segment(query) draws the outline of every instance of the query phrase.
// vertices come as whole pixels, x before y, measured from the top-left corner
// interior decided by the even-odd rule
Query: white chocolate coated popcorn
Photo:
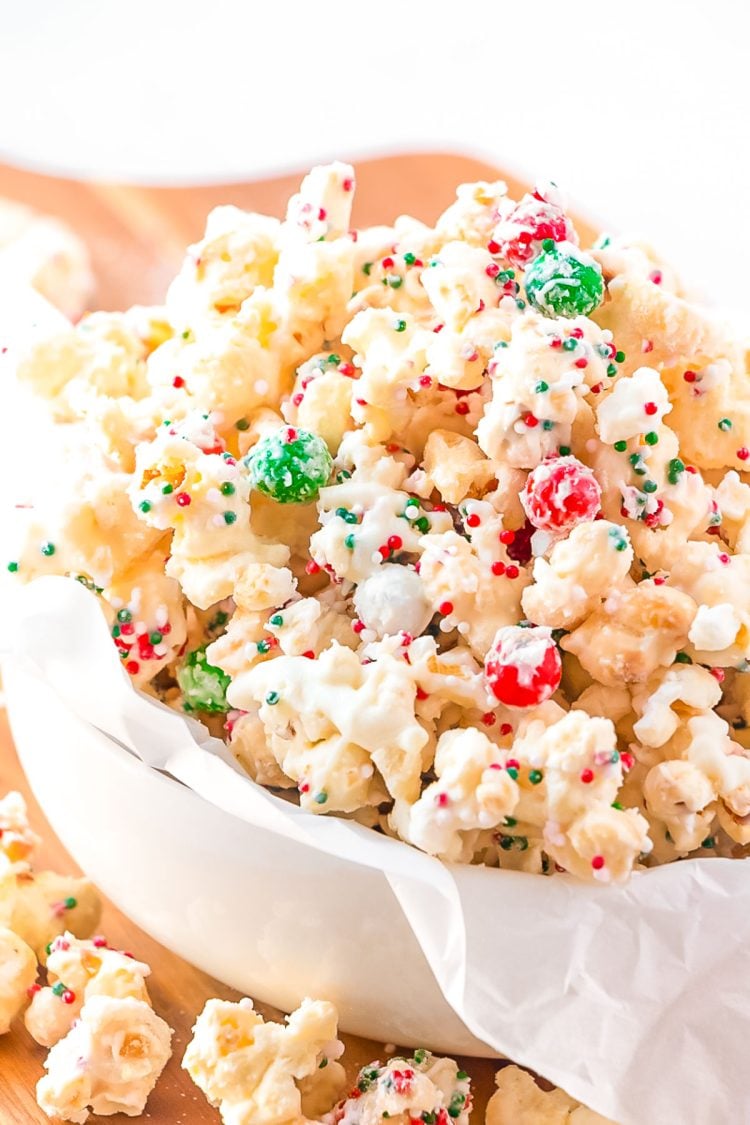
[[[570,1097],[560,1089],[543,1090],[529,1073],[513,1065],[502,1068],[496,1075],[497,1090],[488,1103],[486,1114],[486,1125],[615,1125]]]
[[[554,184],[512,200],[503,182],[467,184],[432,227],[406,214],[387,226],[351,230],[355,175],[350,165],[335,163],[311,170],[279,219],[226,207],[215,209],[160,307],[88,316],[75,328],[59,321],[16,355],[17,376],[45,429],[13,517],[21,536],[8,561],[9,581],[57,573],[77,578],[97,594],[123,665],[136,686],[223,729],[231,751],[256,782],[285,790],[309,812],[350,815],[445,858],[618,883],[637,867],[708,852],[739,855],[750,837],[744,770],[750,670],[750,385],[747,347],[717,317],[686,299],[674,274],[644,242],[604,238],[588,253]],[[497,634],[517,637],[531,625],[557,672],[504,678],[500,706]],[[600,274],[606,291],[587,316],[570,269],[569,257]],[[541,295],[535,281],[557,260],[560,286],[550,272]],[[266,458],[278,433],[291,434]],[[514,812],[501,811],[517,791]]]
[[[40,837],[33,832],[28,821],[25,801],[20,793],[11,790],[0,801],[0,878],[10,873],[17,874],[29,870],[36,849],[40,842]]]
[[[411,1058],[392,1057],[384,1066],[376,1062],[361,1068],[353,1094],[341,1103],[325,1121],[337,1125],[380,1125],[385,1118],[397,1125],[410,1125],[415,1121],[432,1121],[442,1125],[451,1120],[460,1125],[468,1125],[471,1100],[470,1079],[451,1059],[436,1057],[421,1049]]]
[[[101,995],[90,998],[84,1006],[75,1025],[51,1050],[45,1064],[46,1074],[37,1084],[37,1101],[47,1116],[82,1125],[87,1121],[90,1112],[103,1115],[121,1113],[133,1117],[140,1115],[171,1053],[171,1030],[146,1002],[133,998],[115,999]]]
[[[37,972],[37,962],[35,954],[22,938],[4,926],[0,926],[0,1035],[6,1034],[12,1022],[27,1002],[29,991],[35,983]]]

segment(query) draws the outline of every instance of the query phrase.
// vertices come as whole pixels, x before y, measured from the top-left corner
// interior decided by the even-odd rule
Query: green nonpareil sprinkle
[[[507,770],[508,775],[514,780],[517,780],[519,773],[518,769],[515,767],[509,767]]]
[[[121,631],[119,625],[113,625],[111,632],[112,637],[115,638],[119,637],[121,635]]]
[[[271,691],[266,694],[265,700],[266,704],[271,706],[276,705],[279,701],[280,697],[278,692],[274,691]]]
[[[715,839],[711,836],[707,836],[702,842],[701,846],[704,848],[711,848],[715,847]]]
[[[565,445],[561,445],[558,449],[559,455],[564,457],[571,455],[571,447]]]
[[[148,635],[150,644],[155,645],[160,644],[163,639],[163,635],[160,631],[155,631]]]
[[[425,1060],[427,1056],[427,1051],[421,1048],[414,1051],[413,1057],[414,1061],[417,1065],[421,1065]]]
[[[612,378],[618,374],[618,370],[615,364],[609,363],[606,369],[606,374],[608,378]]]
[[[614,443],[614,447],[615,451],[620,452],[625,452],[627,449],[627,442],[623,440],[620,440]]]
[[[65,985],[59,981],[52,986],[52,991],[55,996],[60,997],[67,990]]]
[[[414,521],[414,527],[423,534],[426,534],[430,529],[430,521],[425,515]]]
[[[227,481],[222,483],[221,488],[221,493],[226,496],[234,494],[236,490],[235,486],[231,481]]]
[[[51,557],[55,554],[56,548],[53,543],[48,541],[42,544],[40,548],[42,555],[46,557]]]
[[[173,486],[168,483],[163,485],[161,490],[163,495],[170,495],[173,491]]]
[[[692,658],[686,653],[682,652],[678,652],[675,657],[675,663],[684,664],[692,664]]]
[[[354,534],[350,533],[345,537],[344,542],[344,546],[349,550],[353,550],[355,545],[355,538]]]
[[[529,780],[532,785],[538,785],[542,781],[543,777],[543,771],[535,769],[529,772]]]
[[[226,524],[230,525],[236,522],[237,516],[235,512],[229,510],[224,512],[223,517]]]
[[[330,365],[337,366],[340,364],[341,360],[339,354],[332,353],[328,355],[326,362]]]
[[[328,795],[326,791],[321,791],[316,794],[314,799],[316,803],[321,805],[327,802],[328,798]]]
[[[659,443],[659,438],[656,432],[651,431],[645,434],[644,441],[650,446],[654,446]]]
[[[152,506],[151,502],[147,500],[143,500],[139,505],[139,509],[143,514],[147,513],[151,510]]]
[[[546,393],[549,389],[549,384],[542,380],[537,383],[535,387],[535,393]]]
[[[403,283],[403,279],[399,276],[394,274],[389,276],[387,280],[388,286],[393,289],[397,289],[401,287]]]
[[[652,494],[656,492],[658,488],[656,481],[648,480],[643,483],[643,491],[649,494]]]
[[[319,1064],[318,1069],[323,1069],[327,1067],[329,1061],[327,1057],[324,1057]]]
[[[122,623],[128,623],[132,621],[132,613],[127,609],[120,609],[117,614],[117,620]]]
[[[250,424],[249,420],[245,418],[240,418],[235,424],[235,428],[239,431],[245,431],[249,429]]]
[[[625,361],[626,357],[625,353],[621,351],[617,351],[615,357],[615,361],[617,364],[621,364]]]
[[[367,276],[369,276],[371,272],[373,263],[371,262],[365,262],[362,266],[362,272]]]
[[[616,801],[612,802],[611,807],[619,811],[622,811],[624,807],[619,801]]]
[[[343,507],[335,509],[335,515],[349,524],[358,524],[358,518],[356,514]]]
[[[548,432],[553,429],[555,424],[553,420],[542,420],[542,430]]]
[[[71,910],[75,909],[78,904],[77,900],[74,896],[70,896],[63,900],[63,905],[66,910]]]
[[[409,266],[413,265],[416,260],[416,255],[411,252],[406,252],[403,256],[405,264]]]
[[[11,573],[18,573],[19,565],[17,561],[12,561],[7,563],[7,570]]]
[[[266,654],[270,649],[270,645],[269,641],[264,639],[256,643],[256,648],[258,653],[262,655]]]
[[[508,827],[514,827],[517,823],[517,819],[511,816],[506,816],[504,819],[503,826]]]
[[[269,620],[269,624],[275,627],[279,627],[283,626],[284,620],[282,615],[278,614],[274,614]]]
[[[458,1070],[455,1078],[459,1081],[466,1081],[469,1077],[468,1073],[462,1070]]]
[[[732,429],[732,421],[728,418],[721,418],[718,423],[718,427],[721,431],[726,432]]]
[[[578,340],[573,337],[567,337],[563,342],[563,349],[567,351],[571,351],[575,350],[578,346]]]
[[[508,851],[512,849],[513,843],[513,838],[506,836],[502,836],[499,841],[499,845],[502,850]]]
[[[403,319],[398,318],[394,323],[393,327],[395,331],[400,333],[405,331],[407,327],[407,322]]]

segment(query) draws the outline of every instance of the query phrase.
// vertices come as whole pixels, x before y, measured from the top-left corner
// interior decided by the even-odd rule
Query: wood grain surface
[[[0,195],[23,202],[67,220],[88,244],[98,282],[92,307],[112,309],[161,301],[166,285],[178,268],[186,245],[200,237],[208,209],[223,202],[280,216],[299,181],[299,174],[255,182],[184,188],[148,188],[67,180],[0,165]],[[129,949],[153,967],[149,987],[156,1009],[175,1030],[174,1054],[147,1107],[144,1119],[156,1125],[199,1125],[220,1120],[217,1112],[209,1107],[179,1064],[195,1017],[209,997],[237,998],[235,994],[156,943],[130,922],[111,904],[106,902],[101,929],[114,946]],[[505,177],[515,198],[527,187],[481,161],[457,155],[422,154],[393,156],[358,163],[354,225],[388,222],[402,212],[430,222],[452,201],[456,185],[470,180]],[[35,1104],[34,1087],[41,1075],[45,1051],[35,1045],[20,1021],[11,1033],[0,1038],[0,1125],[36,1125],[47,1120]],[[0,794],[13,787],[21,790],[29,802],[33,827],[44,836],[42,864],[67,873],[76,870],[31,796],[15,755],[6,720],[0,715]],[[483,1107],[492,1088],[496,1064],[486,1060],[461,1060],[474,1079],[478,1103],[473,1120],[483,1121]],[[371,1059],[384,1057],[383,1044],[344,1036],[347,1047],[345,1059],[350,1075]],[[585,224],[577,223],[584,242],[591,234]],[[281,1016],[260,1004],[263,1015]],[[124,1121],[133,1119],[118,1117],[92,1120]]]

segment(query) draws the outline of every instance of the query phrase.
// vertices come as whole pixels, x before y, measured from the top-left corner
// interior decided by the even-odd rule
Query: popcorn
[[[40,837],[32,831],[28,821],[25,801],[20,793],[12,791],[0,800],[0,879],[9,874],[19,874],[29,871],[34,854],[40,842]]]
[[[101,904],[97,891],[87,879],[62,875],[48,870],[0,877],[0,924],[11,929],[33,949],[39,961],[45,963],[48,945],[68,929],[80,937],[87,937],[96,930],[101,911]]]
[[[560,1089],[543,1090],[529,1073],[513,1065],[505,1067],[498,1072],[495,1080],[497,1089],[488,1103],[486,1113],[486,1125],[614,1125],[606,1119],[577,1102]]]
[[[128,955],[109,948],[104,939],[80,940],[68,931],[52,941],[46,965],[48,985],[35,992],[25,1014],[25,1025],[32,1037],[42,1046],[51,1047],[70,1031],[86,1003],[94,996],[102,996],[118,999],[129,997],[150,1003],[144,980],[150,973],[150,968]]]
[[[20,535],[6,568],[24,582],[46,573],[75,577],[97,596],[124,668],[138,687],[222,730],[237,762],[260,784],[284,790],[307,811],[340,813],[451,860],[618,883],[634,868],[713,850],[734,855],[750,843],[745,727],[750,720],[750,388],[744,342],[684,296],[673,272],[645,244],[607,237],[582,250],[559,191],[549,183],[515,201],[501,182],[464,185],[434,227],[404,215],[389,226],[350,231],[354,172],[338,163],[311,170],[281,220],[216,208],[160,307],[89,316],[75,328],[56,320],[18,356],[17,370],[34,427],[41,399],[47,418],[13,512]],[[47,925],[48,900],[0,840],[0,919],[20,910],[33,946],[67,928]],[[13,828],[13,850],[33,847]]]
[[[451,1059],[435,1057],[425,1050],[417,1050],[412,1058],[392,1058],[384,1065],[373,1063],[361,1069],[352,1094],[335,1108],[330,1120],[338,1125],[379,1125],[386,1118],[398,1125],[409,1125],[416,1120],[428,1120],[444,1125],[451,1120],[460,1125],[468,1125],[472,1100],[469,1077]]]
[[[301,1082],[315,1074],[322,1065],[334,1066],[344,1047],[337,1039],[337,1012],[331,1003],[306,999],[284,1024],[267,1023],[253,1009],[252,1001],[245,999],[237,1003],[209,999],[197,1020],[183,1060],[184,1067],[212,1105],[218,1108],[224,1122],[250,1125],[302,1125]]]
[[[0,203],[0,268],[5,276],[13,277],[15,284],[29,284],[73,321],[81,315],[92,292],[94,281],[86,247],[68,226],[57,219],[37,212],[19,203],[4,199]]]
[[[22,938],[6,927],[0,925],[0,1035],[6,1034],[12,1022],[27,1002],[30,990],[33,988],[37,973],[37,960],[33,951]]]
[[[105,995],[95,995],[85,1003],[74,1026],[51,1050],[45,1063],[46,1074],[37,1084],[37,1099],[41,1109],[49,1116],[81,1125],[88,1120],[89,1111],[102,1115],[121,1113],[133,1117],[143,1113],[146,1102],[170,1055],[171,1030],[145,1001],[133,998],[114,999]]]

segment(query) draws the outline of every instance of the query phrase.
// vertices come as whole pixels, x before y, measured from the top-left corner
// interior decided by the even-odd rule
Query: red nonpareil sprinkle
[[[722,553],[718,555],[719,562],[723,565],[729,565],[730,561],[730,557],[726,553]]]
[[[455,406],[455,413],[459,415],[467,415],[470,408],[468,402],[462,400],[457,402]]]
[[[659,586],[663,585],[666,580],[664,577],[658,576],[653,579],[654,585]]]
[[[419,377],[419,385],[424,388],[432,386],[432,379],[429,375],[424,375]]]
[[[433,329],[433,333],[436,334],[440,333],[443,329],[444,327],[444,323],[438,323]]]
[[[30,998],[40,991],[42,986],[38,982],[29,987],[26,991],[28,997]]]
[[[402,647],[407,647],[412,644],[414,639],[413,635],[403,630],[400,643]]]
[[[505,576],[512,580],[518,578],[520,572],[519,567],[514,564],[509,564],[505,570]]]
[[[453,613],[454,607],[453,603],[450,601],[443,601],[438,607],[439,613],[444,616],[449,616]]]
[[[354,181],[352,177],[347,177],[342,180],[342,190],[346,192],[352,191],[354,186]]]
[[[122,635],[130,635],[134,634],[134,630],[135,628],[132,622],[126,622],[120,625],[120,630]]]
[[[506,768],[514,768],[519,769],[520,765],[519,761],[513,758],[509,758],[506,763]]]
[[[661,270],[653,270],[649,275],[649,280],[653,282],[655,285],[659,285],[662,283],[663,277]]]
[[[601,855],[595,855],[591,861],[591,865],[594,870],[601,870],[605,865],[605,858]]]
[[[487,245],[487,249],[491,255],[496,255],[500,252],[500,244],[494,240],[490,240]]]
[[[750,456],[750,450],[746,447],[742,446],[736,452],[736,457],[742,461],[746,461]]]
[[[552,337],[549,341],[549,346],[552,348],[561,348],[562,344],[562,338],[558,337]]]
[[[354,377],[356,370],[353,364],[349,362],[342,362],[338,367],[338,372],[342,375],[349,378]]]
[[[516,532],[510,529],[506,529],[499,533],[499,541],[504,545],[509,545],[513,543],[516,537]]]
[[[182,376],[176,375],[173,379],[172,383],[173,387],[178,389],[185,386],[185,381]]]
[[[647,415],[652,416],[656,414],[658,410],[657,404],[653,402],[648,402],[644,404],[644,411]]]
[[[304,399],[304,395],[301,393],[296,393],[292,398],[292,402],[294,406],[300,406]]]
[[[285,441],[290,442],[297,440],[297,430],[292,427],[287,427],[285,434]]]
[[[299,793],[305,793],[309,792],[310,788],[310,784],[306,781],[302,781],[298,786]]]
[[[684,381],[691,384],[695,382],[697,378],[696,372],[692,370],[686,370],[683,375]]]
[[[497,716],[492,712],[487,712],[483,714],[481,720],[483,724],[487,726],[494,726],[497,720]]]
[[[531,413],[527,413],[523,419],[524,424],[529,428],[533,428],[537,426],[539,422],[535,415]]]
[[[70,989],[66,989],[62,992],[61,997],[64,1002],[69,1005],[75,1002],[76,998],[76,994]]]
[[[93,940],[93,944],[95,948],[108,948],[108,944],[106,939],[102,936],[96,936]]]
[[[469,527],[474,528],[478,527],[481,523],[481,519],[479,515],[474,512],[467,517],[466,522]]]
[[[584,334],[583,329],[579,327],[575,327],[570,330],[570,335],[571,337],[579,340],[583,338]]]
[[[493,278],[497,276],[500,271],[500,266],[496,263],[492,263],[486,267],[485,272],[488,276]]]
[[[126,663],[125,666],[127,672],[132,675],[136,675],[140,669],[140,665],[137,661],[131,660]]]
[[[425,700],[429,697],[429,693],[428,693],[421,687],[417,685],[416,692],[416,698],[421,701]]]
[[[697,474],[697,470],[694,466],[686,465],[685,468],[687,472],[693,474]]]
[[[159,630],[164,636],[168,635],[171,631],[171,624],[168,622],[163,623],[165,624],[159,626]]]
[[[642,353],[650,353],[653,349],[654,345],[652,341],[648,339],[644,339],[642,342],[641,349]]]
[[[363,406],[367,405],[367,400],[366,400],[362,398],[356,398],[354,402],[358,405]]]
[[[506,569],[506,565],[502,561],[498,560],[493,563],[491,567],[491,571],[494,576],[501,576],[505,573]]]
[[[378,548],[378,552],[384,560],[390,558],[391,550],[387,544],[383,544]]]
[[[393,551],[397,551],[401,549],[403,545],[403,539],[398,535],[393,535],[388,538],[387,543],[388,548]]]
[[[314,575],[320,572],[321,568],[318,563],[311,559],[306,563],[305,570],[308,575]]]
[[[714,667],[709,670],[711,675],[713,676],[718,683],[723,683],[725,679],[725,672],[722,668]]]
[[[315,652],[312,650],[305,650],[301,655],[308,659],[315,659]]]
[[[447,794],[443,792],[436,795],[435,800],[436,804],[440,807],[446,807],[449,803],[449,798]]]
[[[318,212],[318,217],[319,221],[324,221],[327,217],[327,213],[325,209],[321,207]]]
[[[512,725],[508,723],[503,723],[500,728],[500,736],[507,736],[511,734],[513,730]]]
[[[181,492],[175,495],[175,499],[177,504],[182,507],[188,507],[191,503],[191,495],[185,492]]]
[[[586,784],[590,784],[594,779],[594,774],[591,769],[587,768],[582,771],[580,775],[580,779],[582,783]]]
[[[354,634],[359,634],[365,630],[365,624],[361,620],[357,619],[352,621],[352,630],[356,633]]]
[[[633,768],[635,761],[634,755],[628,751],[620,751],[620,758],[623,768],[626,772]]]
[[[381,264],[383,269],[387,270],[392,268],[394,265],[394,259],[389,256],[383,258]]]
[[[397,443],[391,443],[386,444],[385,448],[387,452],[392,454],[401,451],[401,446]]]
[[[575,360],[574,367],[581,369],[585,369],[588,365],[588,359],[582,356]]]
[[[597,382],[594,386],[593,384],[590,389],[592,394],[598,395],[602,390],[602,384]]]

